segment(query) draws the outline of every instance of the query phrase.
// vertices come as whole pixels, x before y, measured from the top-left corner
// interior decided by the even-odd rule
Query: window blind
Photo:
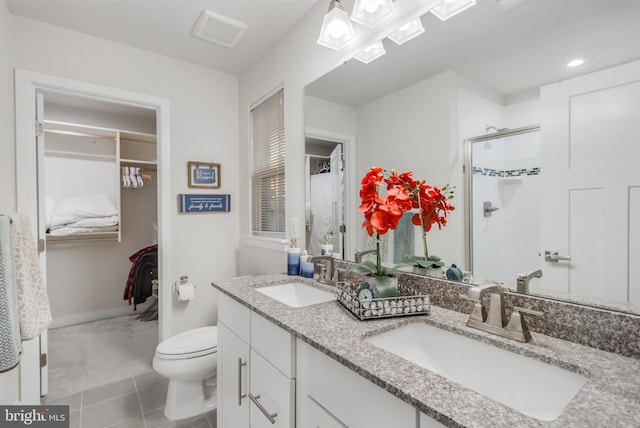
[[[252,158],[251,184],[252,188],[252,232],[257,235],[274,236],[284,236],[285,230],[285,152],[283,91],[282,89],[251,110]]]

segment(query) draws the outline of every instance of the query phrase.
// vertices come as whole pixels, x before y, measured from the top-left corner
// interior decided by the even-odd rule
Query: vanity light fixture
[[[566,62],[566,67],[571,68],[577,67],[582,65],[585,63],[585,59],[583,58],[575,58]]]
[[[386,53],[382,41],[378,41],[378,42],[370,46],[353,57],[365,64],[367,64],[378,58]]]
[[[444,0],[444,1],[429,11],[443,21],[450,18],[459,13],[475,5],[477,0]]]
[[[355,33],[348,14],[343,8],[340,0],[331,0],[329,11],[325,14],[320,34],[317,43],[323,46],[336,50],[340,50],[355,39]]]
[[[356,0],[351,16],[351,20],[360,24],[370,27],[372,27],[391,15],[395,10],[392,0]]]
[[[388,36],[388,38],[397,44],[400,45],[412,39],[421,34],[425,31],[420,19],[418,18],[405,24],[400,27],[395,31]]]

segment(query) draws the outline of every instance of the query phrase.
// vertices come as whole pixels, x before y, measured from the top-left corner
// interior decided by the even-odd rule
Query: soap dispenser
[[[295,238],[291,238],[290,246],[287,250],[287,275],[300,275],[300,254],[301,256],[300,248],[297,247],[296,240]]]
[[[333,237],[334,236],[330,233],[325,236],[325,240],[324,244],[321,245],[321,255],[332,255],[333,251],[333,244],[330,243],[330,241]]]

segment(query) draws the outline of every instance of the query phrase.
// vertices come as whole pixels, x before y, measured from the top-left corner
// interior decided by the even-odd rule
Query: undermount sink
[[[335,300],[335,296],[331,293],[310,285],[300,282],[292,282],[276,285],[256,288],[257,291],[283,303],[289,306],[297,308]]]
[[[423,323],[413,323],[377,335],[366,339],[369,343],[386,350],[457,383],[529,416],[545,421],[555,420],[587,380],[582,375],[463,336]]]

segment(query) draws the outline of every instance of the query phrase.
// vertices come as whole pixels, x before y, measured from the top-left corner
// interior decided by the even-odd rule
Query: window
[[[251,186],[252,192],[252,234],[257,235],[279,237],[284,237],[285,229],[285,161],[283,90],[279,91],[251,110],[252,154]]]

